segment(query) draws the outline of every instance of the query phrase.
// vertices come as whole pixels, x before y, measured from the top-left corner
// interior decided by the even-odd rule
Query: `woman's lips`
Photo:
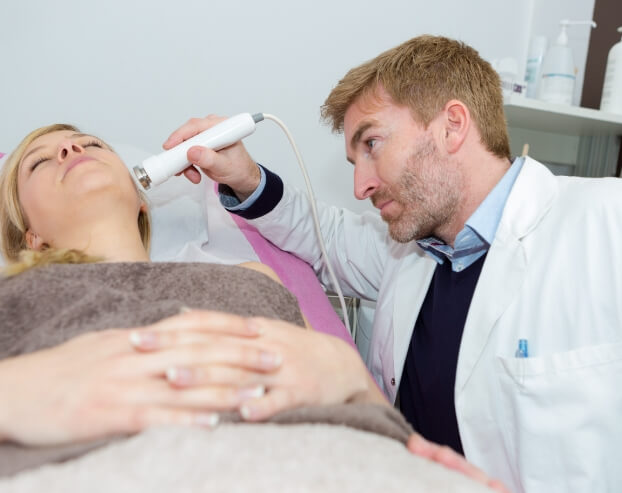
[[[63,176],[67,175],[73,168],[82,163],[88,161],[92,160],[93,158],[87,156],[83,156],[76,159],[70,163],[67,167]]]

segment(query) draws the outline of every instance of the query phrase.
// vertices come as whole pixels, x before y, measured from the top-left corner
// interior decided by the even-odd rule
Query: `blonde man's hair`
[[[426,128],[449,100],[456,99],[464,103],[468,108],[481,136],[482,144],[493,154],[501,158],[510,158],[510,152],[506,121],[503,109],[503,100],[499,76],[489,63],[480,57],[477,51],[464,43],[443,37],[424,35],[410,40],[349,71],[331,92],[321,109],[322,119],[332,126],[333,132],[342,132],[346,110],[361,96],[372,95],[379,86],[384,88],[396,104],[409,107],[415,120]]]
[[[8,157],[0,173],[0,253],[9,264],[4,273],[10,275],[18,273],[33,267],[53,263],[80,263],[95,262],[102,259],[89,256],[82,252],[76,250],[47,248],[41,251],[34,251],[29,249],[26,240],[27,225],[25,216],[19,200],[18,183],[19,166],[27,148],[35,139],[53,132],[67,130],[79,132],[77,127],[67,124],[53,124],[35,130],[28,134]],[[142,242],[148,252],[151,239],[151,223],[148,211],[141,210],[137,220]],[[136,189],[145,205],[147,201],[143,193]]]

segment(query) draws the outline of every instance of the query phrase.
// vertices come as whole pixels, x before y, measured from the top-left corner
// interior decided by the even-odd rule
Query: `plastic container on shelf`
[[[554,45],[549,48],[543,60],[542,67],[542,74],[538,89],[538,98],[544,101],[554,103],[571,105],[573,97],[576,77],[576,70],[572,50],[568,45],[567,26],[588,24],[595,28],[597,24],[592,21],[576,21],[560,20],[561,30]]]
[[[541,76],[542,63],[546,52],[548,41],[546,36],[538,35],[531,38],[526,66],[525,81],[527,86],[526,93],[526,97],[535,98],[538,92],[538,86]]]
[[[613,46],[609,52],[608,56],[600,107],[602,111],[618,114],[622,114],[622,40]],[[618,27],[617,31],[622,34],[622,27]]]

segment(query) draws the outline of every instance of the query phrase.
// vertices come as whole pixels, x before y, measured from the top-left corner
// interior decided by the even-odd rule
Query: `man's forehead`
[[[377,112],[389,106],[397,106],[395,102],[382,86],[376,86],[375,88],[365,91],[356,98],[353,101],[346,111],[346,118],[349,113],[359,113],[362,115],[369,115]]]

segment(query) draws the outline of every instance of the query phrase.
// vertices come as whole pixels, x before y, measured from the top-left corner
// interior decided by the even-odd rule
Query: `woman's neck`
[[[115,222],[112,217],[94,224],[90,223],[85,231],[84,227],[75,232],[76,237],[71,238],[72,234],[56,246],[60,248],[75,248],[90,256],[103,258],[105,262],[149,262],[149,256],[144,246],[135,219],[128,223],[120,222]]]

